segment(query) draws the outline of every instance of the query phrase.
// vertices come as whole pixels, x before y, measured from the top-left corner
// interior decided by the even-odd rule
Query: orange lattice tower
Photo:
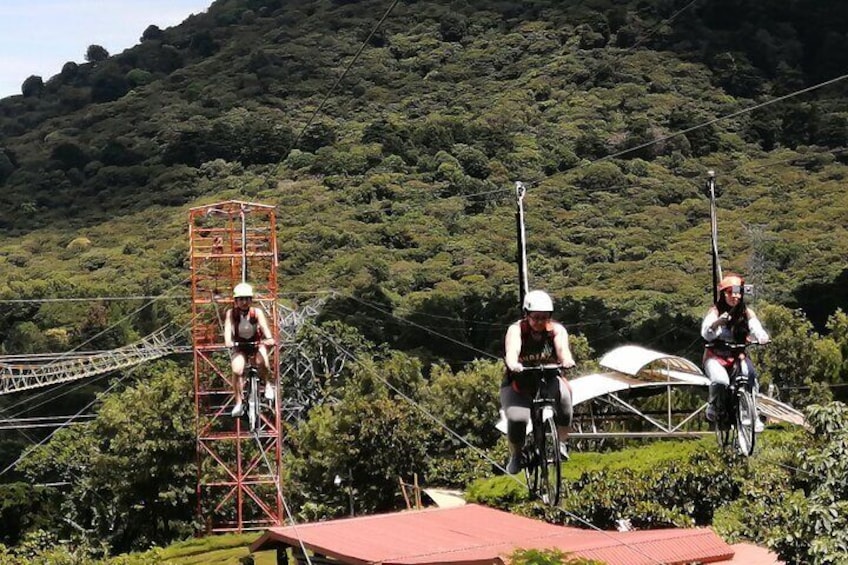
[[[209,531],[217,532],[254,530],[282,524],[282,500],[279,486],[281,458],[281,419],[279,386],[273,409],[266,406],[262,411],[257,431],[251,432],[246,418],[234,418],[230,415],[234,402],[229,352],[224,347],[223,324],[227,310],[233,305],[232,290],[236,284],[245,281],[254,286],[254,306],[264,310],[277,343],[277,251],[274,207],[249,202],[227,201],[190,209],[189,225],[191,273],[195,399],[197,429],[198,513]],[[279,383],[278,346],[269,350],[274,383]]]

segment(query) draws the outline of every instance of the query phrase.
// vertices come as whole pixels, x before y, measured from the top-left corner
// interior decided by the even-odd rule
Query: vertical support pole
[[[712,275],[712,295],[714,304],[718,302],[718,285],[722,277],[718,247],[717,208],[716,204],[717,192],[715,171],[708,170],[705,191],[710,201],[711,241]]]
[[[517,227],[517,257],[519,280],[519,309],[523,303],[525,295],[529,292],[528,272],[526,246],[526,235],[524,209],[523,203],[526,192],[525,184],[516,180],[515,185],[517,201],[516,221]]]

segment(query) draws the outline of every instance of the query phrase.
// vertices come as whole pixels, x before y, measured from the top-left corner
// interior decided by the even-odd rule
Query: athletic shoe
[[[265,384],[264,395],[265,399],[272,402],[275,398],[275,391],[273,385],[269,382]]]
[[[755,421],[754,429],[755,433],[762,433],[764,430],[764,425],[762,421],[758,418]]]
[[[244,413],[244,406],[242,402],[237,402],[234,407],[232,411],[231,415],[233,418],[237,418],[243,415]]]
[[[562,439],[559,443],[559,449],[561,457],[564,461],[569,459],[568,446],[567,441]]]
[[[715,422],[717,418],[716,417],[716,412],[715,407],[711,404],[709,404],[706,409],[705,414],[706,419],[711,422]]]

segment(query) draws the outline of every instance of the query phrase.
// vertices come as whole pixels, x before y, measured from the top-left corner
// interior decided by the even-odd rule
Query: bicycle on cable
[[[753,454],[756,438],[756,425],[759,417],[756,405],[756,392],[753,379],[749,377],[745,368],[747,347],[758,342],[750,342],[743,344],[722,343],[707,344],[707,348],[719,348],[733,353],[733,365],[728,373],[729,384],[724,392],[717,397],[717,409],[715,425],[716,436],[721,449],[734,448],[741,455],[747,457]]]
[[[557,364],[524,367],[521,373],[521,377],[536,376],[535,392],[533,396],[530,417],[530,424],[522,453],[525,475],[530,494],[548,505],[555,506],[559,503],[561,494],[562,460],[558,430],[554,415],[557,401],[553,392],[558,390],[558,380],[565,367]]]

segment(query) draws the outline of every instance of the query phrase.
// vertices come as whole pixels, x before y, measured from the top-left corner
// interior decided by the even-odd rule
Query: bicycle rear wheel
[[[738,392],[738,402],[736,414],[736,443],[739,453],[744,456],[751,456],[754,450],[755,438],[755,421],[757,417],[756,408],[752,394],[746,390],[742,390]]]
[[[561,458],[557,426],[553,418],[547,418],[543,424],[543,444],[541,452],[540,481],[538,493],[543,502],[552,506],[558,505],[561,492]]]

